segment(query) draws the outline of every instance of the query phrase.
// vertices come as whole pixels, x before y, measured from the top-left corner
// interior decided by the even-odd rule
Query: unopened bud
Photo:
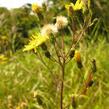
[[[88,87],[91,87],[93,85],[94,81],[92,80],[90,80],[88,84]]]
[[[77,63],[78,68],[82,69],[81,68],[84,66],[82,64],[80,52],[76,51],[75,54],[75,56],[74,56]]]
[[[92,61],[92,71],[94,74],[97,70],[96,65],[96,60],[94,58]]]
[[[37,101],[39,105],[42,105],[43,104],[42,97],[39,95],[37,95]]]
[[[71,50],[69,55],[71,59],[72,58],[73,58],[75,54],[75,50]]]
[[[51,55],[49,51],[45,51],[45,56],[50,59]]]
[[[79,62],[77,62],[78,69],[79,67],[81,69],[83,66],[81,61]]]
[[[47,47],[45,43],[41,44],[41,46],[42,50],[46,51],[47,49]]]
[[[75,96],[72,96],[72,105],[73,109],[75,109],[77,106],[76,100]]]

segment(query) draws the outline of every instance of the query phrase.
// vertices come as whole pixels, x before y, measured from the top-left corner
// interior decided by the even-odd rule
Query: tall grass
[[[59,80],[59,72],[58,74],[59,69],[51,62],[47,59],[46,60],[46,64],[49,64],[50,69],[46,69],[42,62],[38,59],[36,55],[32,53],[23,53],[19,50],[9,61],[8,63],[0,65],[0,109],[58,109],[59,103],[59,97],[56,92],[60,93],[58,88]],[[73,59],[70,62],[67,66],[65,70],[66,70],[65,75],[65,83],[64,100],[64,104],[65,104],[67,108],[65,109],[72,109],[71,107],[71,96],[75,95],[82,90],[82,82],[80,78],[81,75],[86,75],[90,68],[91,64],[91,60],[95,58],[97,66],[97,71],[95,75],[94,76],[94,83],[88,90],[88,91],[85,96],[76,96],[76,103],[79,104],[78,109],[108,109],[109,107],[108,103],[109,103],[109,72],[109,50],[109,44],[103,39],[99,38],[99,39],[96,43],[92,41],[87,43],[88,44],[85,43],[80,45],[80,49],[84,66],[88,66],[82,70],[78,69],[78,68]],[[67,107],[67,104],[70,104],[70,106]]]

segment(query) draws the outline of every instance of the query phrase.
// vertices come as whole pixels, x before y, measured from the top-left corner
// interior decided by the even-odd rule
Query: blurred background
[[[11,53],[10,52],[14,53],[17,50],[22,48],[26,42],[28,40],[26,40],[31,32],[29,31],[35,30],[33,29],[37,28],[39,21],[31,11],[31,3],[35,2],[35,1],[44,8],[48,8],[49,9],[45,9],[44,13],[46,16],[46,20],[41,22],[43,24],[47,23],[47,19],[49,21],[54,17],[57,15],[66,13],[65,12],[64,5],[67,2],[71,2],[69,1],[75,2],[75,0],[46,0],[46,2],[39,0],[27,0],[23,1],[5,0],[1,0],[0,3],[0,53],[3,53],[7,55]],[[109,16],[108,12],[109,2],[108,0],[95,0],[97,1],[92,0],[92,4],[93,18],[98,18],[98,22],[95,23],[96,26],[92,28],[93,32],[91,34],[93,33],[94,35],[90,38],[95,38],[96,40],[97,36],[95,35],[102,34],[104,38],[105,37],[108,42],[109,38],[108,34],[109,26],[109,21],[108,23]],[[95,32],[93,28],[97,28]]]
[[[56,92],[56,85],[58,85],[59,79],[59,67],[54,67],[55,65],[44,56],[45,62],[55,73],[55,75],[51,75],[50,71],[43,65],[36,55],[31,52],[23,52],[24,45],[27,44],[29,39],[31,35],[38,31],[39,25],[43,26],[48,23],[54,22],[54,17],[61,15],[67,15],[65,8],[65,4],[71,2],[75,3],[77,0],[44,0],[46,1],[40,0],[0,0],[0,109],[57,109],[58,102],[59,97],[57,97]],[[87,97],[84,99],[78,100],[79,104],[83,104],[77,109],[109,109],[109,11],[109,0],[91,0],[92,19],[96,18],[97,19],[91,27],[87,30],[85,35],[88,36],[84,40],[83,44],[77,49],[81,51],[82,61],[86,66],[86,73],[89,69],[90,64],[89,60],[95,59],[97,64],[97,71],[95,75],[95,83],[89,91]],[[65,95],[65,103],[70,103],[69,96],[75,93],[77,88],[80,75],[83,72],[78,69],[73,60],[68,64],[66,69],[65,80],[65,88],[66,86]],[[40,21],[37,16],[33,13],[31,9],[31,4],[34,2],[38,3],[44,10],[42,14],[46,17]],[[67,44],[70,43],[68,39]],[[80,18],[81,20],[81,15]],[[72,109],[74,108],[69,108]]]

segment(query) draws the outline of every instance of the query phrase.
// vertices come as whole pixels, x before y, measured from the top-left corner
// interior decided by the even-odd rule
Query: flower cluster
[[[33,35],[31,38],[31,40],[30,40],[28,45],[25,45],[25,49],[24,47],[23,51],[28,51],[34,49],[35,49],[39,46],[46,42],[46,41],[50,39],[50,37],[49,37],[51,34],[56,35],[57,32],[58,34],[58,30],[62,29],[68,25],[68,21],[66,17],[62,16],[57,16],[56,21],[56,23],[54,24],[48,24],[42,27],[41,32],[42,33],[37,33],[37,35]]]
[[[48,24],[43,27],[42,26],[41,34],[44,35],[45,35],[45,34],[49,36],[51,34],[55,34],[59,31],[58,30],[65,28],[68,24],[68,21],[66,17],[62,16],[57,16],[56,19],[56,23],[54,24]]]

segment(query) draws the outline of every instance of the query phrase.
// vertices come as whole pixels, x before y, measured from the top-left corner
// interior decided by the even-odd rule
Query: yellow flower
[[[75,11],[76,11],[80,10],[84,8],[84,4],[82,0],[77,0],[75,4],[72,3],[68,4],[65,5],[65,7],[69,12],[70,7],[71,8]]]
[[[32,5],[32,11],[35,13],[40,13],[41,12],[41,8],[38,4],[34,3]]]
[[[48,40],[50,38],[47,36],[43,36],[40,34],[36,34],[38,35],[33,35],[31,38],[31,39],[28,44],[29,45],[25,45],[25,49],[24,47],[23,51],[28,51],[34,49],[34,50],[39,46]]]
[[[82,9],[84,4],[83,4],[82,0],[77,0],[74,6],[74,10],[76,10],[74,11]]]

